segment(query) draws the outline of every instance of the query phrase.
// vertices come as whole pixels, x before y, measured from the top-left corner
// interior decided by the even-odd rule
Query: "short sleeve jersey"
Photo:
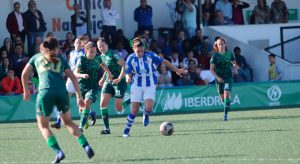
[[[227,51],[223,54],[221,54],[218,52],[214,53],[211,58],[210,63],[215,65],[215,70],[216,74],[225,80],[225,79],[232,78],[232,70],[231,72],[232,61],[235,61],[235,57],[234,56],[231,52]]]
[[[100,79],[99,73],[100,69],[100,65],[102,62],[101,56],[97,55],[93,58],[95,59],[89,59],[86,57],[85,56],[81,56],[78,62],[76,67],[80,69],[80,72],[78,73],[84,74],[88,74],[89,76],[89,78],[88,79],[80,78],[78,80],[80,87],[81,90],[87,90],[92,89],[98,86],[98,83]]]
[[[101,57],[102,61],[105,63],[112,74],[114,79],[118,78],[121,72],[121,68],[122,68],[118,63],[118,61],[122,59],[120,55],[116,51],[108,50],[106,54],[102,54]],[[109,78],[108,80],[108,76],[106,73],[106,82],[108,82]]]
[[[65,69],[70,69],[70,68],[67,61],[62,57],[60,56],[57,57],[58,61],[59,62],[55,63],[48,61],[42,53],[40,53],[35,55],[30,59],[28,63],[34,67],[36,68],[38,74],[39,80],[39,90],[46,89],[62,90],[66,90],[65,81],[63,77]]]

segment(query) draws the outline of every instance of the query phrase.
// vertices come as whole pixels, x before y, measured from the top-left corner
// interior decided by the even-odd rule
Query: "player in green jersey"
[[[99,89],[99,85],[98,85],[100,78],[99,74],[100,68],[101,67],[105,70],[108,75],[108,79],[112,79],[112,77],[111,73],[105,63],[103,63],[101,58],[98,54],[96,57],[96,46],[97,45],[92,42],[88,42],[85,46],[85,56],[81,56],[76,66],[74,73],[75,75],[78,79],[79,84],[82,95],[84,97],[85,107],[81,112],[80,126],[78,127],[82,130],[83,126],[87,125],[87,121],[90,111],[90,105],[96,101],[97,99]]]
[[[61,113],[61,118],[69,132],[71,134],[77,139],[79,144],[84,148],[85,152],[89,158],[93,158],[94,153],[87,140],[79,129],[78,125],[72,122],[69,109],[70,104],[67,89],[66,91],[65,81],[63,78],[63,74],[69,77],[72,81],[74,85],[76,92],[77,102],[80,107],[85,105],[82,98],[79,87],[78,83],[67,62],[67,61],[60,56],[58,56],[58,51],[59,51],[57,38],[49,37],[42,43],[42,52],[33,56],[25,67],[22,73],[22,79],[24,94],[24,100],[30,100],[30,92],[28,86],[28,74],[32,71],[34,66],[37,71],[40,83],[37,97],[36,102],[36,114],[38,126],[49,147],[53,149],[56,154],[54,161],[51,163],[58,163],[65,158],[64,152],[60,148],[56,139],[49,127],[50,115],[52,112],[54,106],[57,106],[57,108]]]
[[[216,42],[218,50],[218,52],[214,53],[210,61],[210,69],[211,73],[215,76],[216,80],[216,84],[218,92],[224,104],[224,121],[228,121],[228,113],[230,106],[230,94],[233,82],[232,67],[233,66],[234,74],[237,75],[237,66],[234,55],[230,52],[226,50],[226,47],[225,40],[221,38],[219,38]]]
[[[125,75],[125,62],[120,56],[118,53],[110,49],[108,49],[108,45],[105,39],[103,38],[99,38],[97,44],[98,49],[101,53],[101,57],[103,62],[107,65],[112,74],[113,78],[113,80],[112,81],[108,79],[108,76],[103,76],[99,83],[100,86],[102,86],[101,95],[100,108],[103,121],[104,125],[104,130],[101,131],[100,134],[110,134],[109,122],[108,113],[108,107],[109,101],[111,97],[115,97],[114,104],[115,104],[115,108],[118,113],[122,113],[123,109],[123,100],[127,87],[127,85],[124,77]]]

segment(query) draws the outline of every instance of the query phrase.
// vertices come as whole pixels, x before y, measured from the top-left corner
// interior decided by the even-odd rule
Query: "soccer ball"
[[[161,134],[165,136],[169,136],[173,134],[172,133],[174,132],[174,127],[172,123],[168,122],[163,122],[160,126],[160,130]]]

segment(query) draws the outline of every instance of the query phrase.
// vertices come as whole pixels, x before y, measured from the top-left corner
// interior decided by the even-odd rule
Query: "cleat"
[[[107,134],[111,134],[110,131],[110,129],[106,129],[101,131],[100,130],[100,134],[104,134],[103,135]]]
[[[61,124],[60,124],[56,122],[56,123],[51,124],[50,126],[51,128],[60,129],[61,128]]]
[[[55,158],[53,162],[52,160],[52,164],[60,163],[60,161],[62,161],[65,157],[64,153],[61,151],[55,156]]]
[[[90,117],[92,121],[91,122],[91,126],[94,126],[96,122],[96,117],[97,119],[96,114],[95,112],[91,112],[90,115]]]
[[[228,117],[225,115],[223,119],[223,121],[228,121]]]
[[[94,152],[92,148],[88,145],[89,146],[85,146],[84,150],[89,159],[90,159],[94,156]]]
[[[130,137],[129,131],[131,130],[126,128],[125,128],[122,136],[125,138]]]
[[[149,115],[143,114],[143,125],[146,126],[148,125],[150,121],[149,120]]]

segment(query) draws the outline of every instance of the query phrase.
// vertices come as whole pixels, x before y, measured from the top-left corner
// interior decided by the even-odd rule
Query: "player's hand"
[[[88,74],[84,74],[83,73],[82,78],[87,79],[89,78],[89,75]]]
[[[187,74],[189,72],[187,70],[183,69],[178,69],[174,72],[176,72],[176,74],[180,76],[181,78],[182,76],[182,74]]]
[[[218,77],[217,80],[219,83],[224,83],[224,80],[222,78]]]
[[[30,100],[30,92],[29,91],[25,91],[23,95],[23,99],[26,101]]]
[[[114,79],[112,83],[114,84],[118,84],[122,79],[116,78],[118,79]]]
[[[105,82],[105,78],[101,78],[98,83],[100,85],[98,86],[103,86],[104,82]]]
[[[130,84],[132,80],[130,76],[126,76],[126,82]]]
[[[78,98],[77,101],[77,103],[81,110],[82,109],[85,107],[85,104],[82,98]]]

